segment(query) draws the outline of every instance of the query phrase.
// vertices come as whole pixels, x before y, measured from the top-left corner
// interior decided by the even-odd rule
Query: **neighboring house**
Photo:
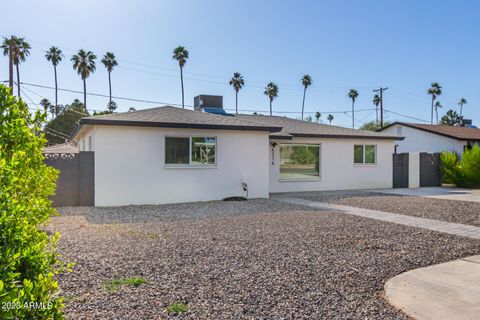
[[[202,111],[194,111],[167,106],[133,112],[82,118],[75,133],[75,138],[82,151],[94,151],[95,171],[95,206],[113,206],[135,204],[156,204],[216,200],[232,196],[247,196],[251,198],[268,198],[270,192],[332,190],[344,189],[392,188],[392,156],[396,139],[402,139],[395,135],[343,128],[281,117],[263,116],[225,115],[222,108],[214,107],[214,114]]]
[[[395,122],[377,131],[392,135],[399,135],[405,137],[405,139],[397,142],[396,153],[421,152],[432,153],[446,151],[454,151],[459,154],[463,153],[465,148],[469,148],[474,144],[480,142],[480,129],[469,127],[441,125],[419,124],[413,123]]]
[[[77,146],[73,143],[69,142],[65,142],[65,143],[53,145],[44,148],[43,151],[44,154],[70,154],[79,153],[79,150]]]

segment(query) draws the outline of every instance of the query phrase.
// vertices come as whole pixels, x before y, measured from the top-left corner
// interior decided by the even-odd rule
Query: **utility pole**
[[[383,91],[388,90],[388,87],[382,88],[384,87],[381,87],[378,89],[373,90],[373,92],[379,92],[380,94],[380,128],[383,128]]]

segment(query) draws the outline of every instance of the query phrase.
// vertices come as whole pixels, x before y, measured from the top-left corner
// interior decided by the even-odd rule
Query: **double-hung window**
[[[216,137],[199,137],[196,136],[192,137],[165,137],[165,165],[183,165],[187,166],[189,165],[193,166],[198,165],[211,166],[216,164]]]
[[[320,144],[280,144],[280,179],[285,180],[297,180],[320,179]]]
[[[376,164],[376,145],[354,145],[354,164]]]

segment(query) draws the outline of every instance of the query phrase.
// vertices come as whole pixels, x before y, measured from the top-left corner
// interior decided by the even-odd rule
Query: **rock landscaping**
[[[64,215],[52,219],[48,229],[61,231],[60,251],[66,259],[77,263],[73,272],[60,277],[60,285],[67,302],[65,312],[68,319],[375,319],[408,319],[405,315],[390,306],[382,297],[383,284],[390,278],[405,271],[480,253],[480,241],[472,240],[395,224],[326,211],[311,211],[306,207],[291,205],[270,200],[250,200],[237,202],[214,202],[176,205],[111,208],[67,208],[61,211]],[[114,290],[108,290],[104,283],[117,283],[116,279],[134,279],[144,279],[137,285],[125,285],[125,280]]]

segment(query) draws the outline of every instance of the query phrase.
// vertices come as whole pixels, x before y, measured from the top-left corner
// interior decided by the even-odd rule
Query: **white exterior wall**
[[[115,206],[135,204],[158,204],[216,200],[231,196],[245,196],[241,186],[242,181],[248,184],[249,198],[268,198],[269,192],[268,132],[179,129],[118,126],[95,126],[95,206]],[[212,167],[165,168],[165,135],[172,136],[217,136],[216,157],[217,165]]]
[[[461,141],[424,131],[400,125],[395,125],[382,131],[384,133],[403,136],[406,138],[402,141],[397,141],[397,153],[420,152],[425,152],[430,153],[446,151],[454,151],[461,155],[467,142]],[[397,128],[401,127],[401,133]]]
[[[333,190],[364,189],[383,188],[391,188],[393,183],[393,162],[392,157],[395,142],[391,140],[353,139],[327,139],[305,138],[295,138],[292,140],[274,140],[278,145],[273,148],[274,152],[274,156],[272,160],[272,145],[270,145],[270,192],[279,192],[314,191]],[[280,149],[279,145],[283,143],[306,143],[321,144],[320,173],[320,179],[304,181],[300,180],[294,181],[285,181],[280,179]],[[377,164],[354,164],[354,144],[374,144],[377,146],[376,151]]]

